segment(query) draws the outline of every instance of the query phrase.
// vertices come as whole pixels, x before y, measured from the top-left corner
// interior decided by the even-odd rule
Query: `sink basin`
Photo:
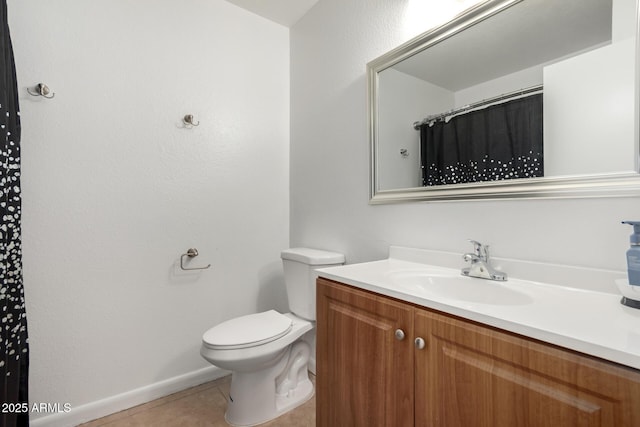
[[[501,282],[469,277],[448,273],[425,271],[398,271],[388,273],[393,284],[404,291],[423,297],[444,298],[482,304],[495,305],[524,305],[533,303],[532,297],[514,288],[515,281]]]

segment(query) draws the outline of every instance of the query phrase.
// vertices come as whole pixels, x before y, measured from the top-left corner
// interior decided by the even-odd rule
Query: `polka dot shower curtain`
[[[421,125],[420,132],[422,179],[423,186],[430,186],[543,176],[543,134],[542,93],[509,101],[456,116],[447,121],[438,121],[434,123]]]
[[[7,19],[7,7],[6,0],[0,0],[0,12],[2,20],[0,31],[1,62],[0,67],[0,214],[2,218],[0,225],[0,406],[0,426],[28,426],[28,348],[22,273],[21,240],[20,148],[20,124],[15,67]]]

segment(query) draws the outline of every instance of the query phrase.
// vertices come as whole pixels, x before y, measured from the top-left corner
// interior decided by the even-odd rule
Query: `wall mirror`
[[[638,0],[488,0],[477,4],[447,23],[423,34],[367,64],[369,123],[371,146],[371,204],[414,200],[436,201],[481,199],[627,196],[640,195],[639,155]]]

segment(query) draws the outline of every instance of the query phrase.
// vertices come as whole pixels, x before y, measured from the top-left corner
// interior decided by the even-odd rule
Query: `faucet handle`
[[[466,239],[473,245],[474,249],[474,253],[479,256],[481,256],[482,252],[483,245],[479,242],[475,240],[471,239]]]
[[[485,261],[488,261],[490,257],[489,247],[491,247],[488,245],[484,245],[483,247],[484,257]]]
[[[477,241],[472,239],[468,239],[468,241],[472,244],[474,248],[474,252],[478,257],[484,261],[487,261],[489,258],[489,247],[488,245],[484,245],[481,243]]]

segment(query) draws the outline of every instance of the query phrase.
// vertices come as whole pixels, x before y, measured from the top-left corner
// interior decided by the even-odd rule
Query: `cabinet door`
[[[324,427],[401,427],[413,425],[413,402],[414,387],[412,339],[413,327],[413,308],[408,305],[358,289],[319,278],[317,284],[317,420],[317,426]],[[403,330],[405,337],[399,341],[395,335],[397,329]]]
[[[416,308],[415,333],[425,338],[426,348],[416,351],[416,426],[469,427],[481,426],[485,427],[544,426],[553,427],[590,426],[627,427],[640,426],[640,375],[638,371],[476,324]]]

